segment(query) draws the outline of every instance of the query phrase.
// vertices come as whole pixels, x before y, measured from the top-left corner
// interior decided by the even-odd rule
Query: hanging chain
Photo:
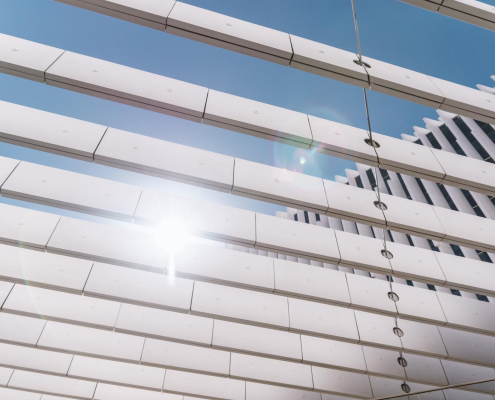
[[[377,165],[374,169],[375,171],[376,189],[375,193],[377,197],[378,206],[382,207],[379,179],[380,161],[373,136],[368,102],[367,92],[366,88],[363,88],[364,101],[367,119],[369,144],[373,147],[377,160]],[[355,4],[355,0],[351,0],[352,6],[353,16],[357,42],[358,52],[358,64],[364,68],[365,68],[362,58],[361,46]],[[398,322],[399,315],[395,297],[392,285],[392,277],[387,275],[390,289],[390,297],[394,302],[396,310],[396,317],[394,317],[395,328],[401,333]],[[386,239],[387,227],[387,223],[385,218],[385,228],[382,229],[383,235],[383,240],[384,252],[388,259],[390,254],[387,249]],[[404,360],[402,350],[399,351],[401,362]],[[370,81],[368,75],[368,85],[370,88]]]

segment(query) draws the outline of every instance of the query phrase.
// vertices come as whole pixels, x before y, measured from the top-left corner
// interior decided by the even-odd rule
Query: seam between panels
[[[206,88],[207,90],[205,101],[205,103],[203,111],[201,118],[201,123],[203,123],[203,120],[205,116],[207,104],[210,89],[208,88]]]
[[[290,330],[291,323],[290,320],[290,315],[289,302],[289,298],[290,297],[286,296],[287,306],[288,323],[288,327],[287,332],[291,331]]]
[[[230,378],[231,374],[232,370],[231,372],[232,364],[232,352],[229,352],[229,373],[227,378]]]
[[[328,197],[325,186],[323,177],[319,179],[321,179],[324,192],[326,201],[327,203],[327,208],[324,215],[326,216],[326,215],[330,208],[329,204]],[[339,251],[339,257],[340,255],[340,249]],[[330,230],[331,229],[330,227],[330,223],[329,226]],[[335,233],[334,234],[335,236]]]
[[[139,362],[138,366],[139,365],[141,365],[143,353],[144,353],[144,349],[146,341],[147,338],[145,336],[144,339],[143,344],[140,357]]]
[[[6,184],[8,180],[18,167],[22,162],[21,160],[16,160],[19,162],[16,165],[5,179],[0,185],[0,190],[1,192],[1,187]]]
[[[302,341],[302,335],[298,333],[300,341],[301,357],[301,364],[303,364],[304,358],[303,348]],[[313,376],[312,369],[312,365],[310,365],[311,369],[311,372]],[[314,387],[314,380],[312,375],[313,383],[313,389]]]
[[[110,128],[110,127],[107,126],[104,132],[95,149],[93,153],[93,164],[95,160],[95,156],[98,149],[106,134]]]
[[[60,216],[59,214],[59,218],[52,232],[45,245],[44,246],[44,251],[45,253],[47,249],[46,248],[51,239],[57,228],[62,218],[61,214]]]
[[[291,38],[291,34],[287,33],[287,34],[289,38],[289,42],[291,47],[292,53],[291,57],[290,57],[288,66],[290,67],[292,61],[295,54]]]
[[[132,215],[132,220],[134,223],[134,218],[136,213],[139,206],[140,200],[142,196],[144,190],[141,190],[139,196],[138,200],[134,209],[134,211]]]
[[[1,303],[0,304],[0,310],[4,305],[5,303],[8,299],[13,290],[16,285],[15,282],[10,289],[6,297],[5,296],[5,300]]]
[[[308,120],[308,125],[310,130],[311,138],[311,142],[309,144],[308,150],[311,150],[312,145],[313,147],[314,140],[314,136],[312,130],[311,124],[309,119],[309,115],[307,114],[306,113],[307,122]]]
[[[9,386],[9,384],[11,380],[14,373],[17,369],[13,368],[8,380],[5,386],[5,388],[8,388]]]
[[[273,291],[270,293],[275,294],[276,292],[276,278],[275,273],[276,275],[275,266],[275,258],[272,258],[272,262],[273,280]]]
[[[257,214],[259,213],[255,213],[255,240],[253,245],[253,249],[254,247],[256,250],[257,243],[258,245],[257,240]]]
[[[90,276],[92,272],[92,270],[94,266],[95,262],[93,262],[91,266],[90,270],[87,277],[82,289],[81,294],[85,293],[84,292],[84,290],[88,282]]]
[[[92,399],[94,399],[94,396],[95,398],[97,387],[98,389],[99,382],[96,381],[95,384],[96,382],[95,387],[93,393]]]
[[[165,382],[166,376],[168,369],[165,369],[163,381],[161,391],[159,392],[163,393]]]
[[[119,308],[115,322],[114,326],[112,330],[112,332],[115,332],[116,326],[120,313],[123,303],[124,302],[121,302]],[[144,346],[143,347],[144,349]]]
[[[165,21],[165,28],[164,32],[166,32],[166,28],[168,27],[168,20],[170,16],[178,1],[175,1],[171,9],[170,8],[170,12],[167,15]]]
[[[443,364],[441,359],[439,359],[442,369],[443,372],[449,385],[450,385],[450,383],[449,379],[445,370],[445,368]],[[442,340],[443,342],[443,339]]]
[[[38,343],[41,338],[42,334],[43,334],[47,324],[49,323],[47,322],[49,321],[45,320],[44,319],[45,323],[36,342],[35,347],[36,348],[38,348]]]
[[[233,158],[233,163],[232,180],[232,185],[231,185],[229,194],[233,195],[232,194],[233,189],[234,191],[235,181],[235,177],[236,159],[238,158],[234,157]]]
[[[43,77],[46,81],[46,73],[61,57],[65,54],[67,50],[63,50],[61,54],[44,70],[43,75]],[[44,83],[46,83],[45,81]]]
[[[70,375],[68,375],[72,364],[75,357],[75,354],[72,354],[72,357],[67,370],[67,373],[64,375],[68,377]],[[94,398],[94,394],[93,392],[93,396]]]
[[[433,155],[435,159],[438,163],[442,169],[445,175],[442,179],[442,183],[441,181],[440,184],[443,184],[443,182],[446,178],[447,177],[447,173],[440,161],[435,155],[435,153],[432,149],[432,147],[427,147]],[[441,151],[443,150],[438,150]]]
[[[215,320],[216,319],[212,318],[212,328],[210,342],[209,348],[213,348],[213,341],[215,325]]]
[[[196,281],[194,279],[193,283],[193,287],[192,288],[190,304],[188,314],[191,314],[192,309],[192,305],[193,301],[194,293]],[[213,336],[213,332],[212,330],[212,334]]]
[[[445,326],[449,323],[448,322],[447,316],[443,308],[442,304],[438,295],[437,291],[435,291],[435,295],[442,310],[442,312],[445,318],[445,322],[446,321],[444,325],[441,326]]]

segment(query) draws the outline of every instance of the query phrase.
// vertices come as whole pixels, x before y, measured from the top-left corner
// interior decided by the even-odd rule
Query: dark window
[[[491,201],[494,206],[495,206],[495,196],[488,196],[489,200]]]
[[[453,117],[454,122],[467,139],[475,149],[481,157],[484,160],[491,163],[495,163],[491,156],[487,152],[475,137],[472,132],[467,125],[460,116]]]
[[[433,241],[431,239],[427,239],[428,243],[429,243],[430,247],[433,251],[439,252],[440,251],[438,247],[434,245]]]
[[[477,294],[476,295],[477,299],[481,301],[488,302],[489,302],[488,298],[486,297],[488,296]]]
[[[478,255],[480,258],[480,260],[485,262],[492,263],[492,261],[488,254],[484,251],[476,250]]]
[[[397,173],[398,178],[401,185],[405,193],[407,198],[411,200],[412,200],[412,198],[406,186],[400,173]]]
[[[386,276],[387,280],[387,281],[392,282],[393,282],[393,277],[389,276]]]
[[[374,238],[376,238],[376,237],[373,227],[371,227],[371,231]]]
[[[391,230],[387,230],[389,237],[391,242],[394,242],[393,236],[392,235],[390,231]]]
[[[421,145],[423,145],[422,141],[419,139],[418,139],[413,142],[413,143]]]
[[[464,189],[461,189],[461,191],[468,202],[473,209],[477,216],[485,218],[485,216],[478,204],[470,192]]]
[[[359,176],[358,175],[355,179],[356,183],[359,188],[364,188],[363,184],[362,183],[361,177]]]
[[[304,214],[305,222],[309,224],[309,215],[307,211],[304,211]]]
[[[451,209],[455,211],[459,211],[458,210],[451,197],[445,188],[443,184],[437,184],[438,187],[448,204]]]
[[[426,134],[427,139],[428,139],[432,146],[436,149],[441,150],[442,148],[438,141],[435,137],[431,132],[430,132]]]
[[[450,245],[453,251],[456,256],[464,257],[464,255],[461,249],[458,245],[450,244],[452,245]]]
[[[460,291],[455,289],[451,289],[451,293],[454,295],[458,296],[462,296],[461,295]]]
[[[436,289],[434,285],[428,284],[427,285],[428,289],[434,291],[436,291]]]
[[[495,145],[495,131],[493,127],[489,124],[484,122],[478,121],[475,120],[475,121],[478,125],[489,138]]]
[[[425,198],[428,203],[428,204],[433,205],[433,203],[424,185],[421,180],[422,179],[416,178],[415,179]]]
[[[294,221],[298,221],[298,216],[296,212],[294,215]]]
[[[386,186],[387,190],[390,195],[392,195],[392,192],[387,181],[391,179],[388,173],[389,172],[380,168],[379,169]]]
[[[410,286],[414,286],[413,282],[410,280],[406,280],[407,285]]]
[[[316,213],[315,215],[317,223],[318,222],[320,222],[321,221],[320,214]]]
[[[371,168],[367,170],[366,169],[366,173],[372,188],[374,191],[377,186],[376,181],[372,170]]]
[[[448,127],[444,124],[439,127],[439,128],[443,134],[449,142],[457,154],[461,155],[466,156],[466,155],[460,146],[457,142],[457,140],[453,134]]]
[[[410,246],[414,246],[414,244],[410,235],[408,234],[406,234],[406,236],[410,245]]]

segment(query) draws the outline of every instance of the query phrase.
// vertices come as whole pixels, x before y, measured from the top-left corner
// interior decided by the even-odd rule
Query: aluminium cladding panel
[[[157,367],[161,367],[204,374],[228,377],[231,355],[229,352],[179,343],[153,339],[146,339],[141,360],[141,365],[148,365]]]
[[[306,391],[295,389],[262,384],[251,382],[246,382],[246,400],[321,400],[321,393],[310,391]]]
[[[377,196],[373,191],[347,185],[328,180],[323,180],[329,207],[326,215],[339,218],[350,220],[361,223],[368,224],[378,227],[386,228],[384,213],[373,204],[377,201]]]
[[[37,317],[49,320],[71,323],[79,325],[92,326],[104,329],[113,329],[117,318],[120,307],[120,303],[61,292],[39,288],[32,287],[25,285],[16,285],[10,294],[7,300],[2,307],[2,311],[31,317]]]
[[[468,363],[487,366],[495,366],[495,337],[444,327],[440,327],[439,330],[442,339],[448,352],[448,359],[462,361]]]
[[[377,142],[379,146],[376,150],[380,163],[380,168],[389,169],[396,172],[407,174],[437,182],[441,182],[445,176],[445,172],[441,164],[437,159],[430,148],[426,146],[419,146],[416,144],[381,134],[373,133],[373,140]]]
[[[115,327],[115,331],[124,333],[133,334],[159,339],[187,343],[202,346],[209,347],[212,341],[213,323],[212,319],[163,310],[133,305],[123,303]]]
[[[45,72],[64,52],[63,50],[34,42],[3,34],[0,34],[0,72],[40,82],[44,82]]]
[[[396,399],[414,399],[414,397],[419,398],[422,400],[446,400],[441,389],[435,390],[438,387],[416,383],[408,381],[392,379],[374,376],[370,376],[371,385],[375,398],[383,398],[381,397],[389,398],[389,396],[405,396],[406,393],[403,391],[401,386],[404,382],[411,388],[410,392],[414,392],[426,390],[432,390],[432,392],[419,395],[420,397],[412,395],[408,397],[399,397]]]
[[[350,305],[350,297],[345,274],[341,272],[310,265],[278,259],[273,259],[275,275],[275,293],[319,302],[340,304],[346,306]]]
[[[208,89],[203,87],[125,66],[94,58],[66,51],[46,72],[47,84],[118,102],[199,122],[203,115]]]
[[[234,158],[221,154],[158,139],[125,131],[109,128],[105,134],[94,155],[95,162],[141,173],[222,191],[231,191],[233,182]]]
[[[98,261],[160,272],[164,272],[166,259],[164,250],[160,248],[155,236],[134,230],[127,229],[80,220],[63,217],[58,225],[47,246],[47,251],[62,254]]]
[[[115,360],[135,363],[139,363],[145,338],[120,333],[50,321],[48,320],[36,347],[53,350]]]
[[[188,234],[224,241],[231,243],[252,246],[255,241],[255,216],[254,212],[210,202],[204,202],[196,199],[148,190],[144,190],[142,194],[133,219],[141,224],[158,226],[159,229],[166,228],[168,223],[173,222],[184,227]]]
[[[191,279],[262,291],[274,292],[274,259],[272,258],[218,247],[214,246],[190,243],[185,248],[178,251],[175,255],[175,262],[173,267],[176,275]]]
[[[436,253],[428,249],[424,249],[417,247],[391,242],[387,242],[387,250],[392,253],[393,258],[389,260],[394,276],[406,279],[413,279],[416,281],[439,284],[443,285],[446,281],[444,271],[436,257]],[[340,249],[340,241],[339,246]]]
[[[300,336],[297,334],[271,329],[219,320],[214,320],[212,347],[224,350],[287,360],[292,361],[301,362],[302,358]]]
[[[86,282],[93,264],[92,262],[28,249],[19,248],[7,245],[0,245],[0,279],[16,283],[18,283],[70,292],[81,293]]]
[[[452,8],[448,7],[441,6],[438,12],[443,15],[445,15],[480,27],[494,31],[495,31],[495,22],[491,21],[463,12],[457,10]]]
[[[302,113],[221,92],[210,90],[208,94],[203,123],[238,132],[303,148],[308,149],[312,142],[312,136],[307,114]]]
[[[240,159],[236,159],[234,173],[234,183],[232,193],[247,197],[251,197],[259,200],[273,202],[291,207],[300,207],[318,213],[323,213],[328,210],[328,205],[322,179],[317,177],[311,176],[288,170]]]
[[[404,367],[398,363],[398,358],[402,355],[397,351],[387,350],[374,347],[363,346],[362,349],[366,362],[367,369],[369,374],[372,375],[384,376],[394,378],[405,379],[406,377]]]
[[[39,393],[29,392],[17,390],[16,389],[0,388],[0,400],[40,400],[42,395]],[[43,396],[44,400],[51,400],[48,396]],[[57,400],[64,400],[63,398],[57,397]]]
[[[84,380],[61,377],[50,375],[18,370],[15,370],[9,382],[8,387],[11,388],[64,396],[68,396],[80,399],[92,399],[97,383]]]
[[[66,208],[77,211],[131,221],[141,194],[141,189],[135,186],[83,174],[26,162],[21,162],[3,185],[0,193],[5,196],[47,205],[54,207]]]
[[[289,318],[287,298],[280,296],[224,286],[215,285],[203,282],[195,282],[195,285],[191,307],[191,313],[195,315],[217,318],[234,322],[238,322],[284,330],[288,330],[289,326]]]
[[[489,4],[474,0],[445,0],[442,4],[442,6],[449,7],[459,11],[460,12],[468,14],[487,20],[495,22],[495,7]]]
[[[364,358],[362,346],[357,344],[338,341],[311,336],[301,335],[301,344],[303,356],[302,362],[313,365],[338,369],[354,372],[366,373],[367,369],[366,363]]]
[[[307,389],[312,390],[313,386],[311,366],[299,363],[278,360],[237,353],[231,353],[230,377],[234,379],[242,379],[249,381],[288,387],[299,389]]]
[[[262,250],[273,251],[298,257],[306,257],[318,261],[336,263],[340,260],[340,256],[334,230],[314,225],[307,224],[258,213],[256,215],[256,242],[255,247]]]
[[[485,218],[480,217],[435,206],[432,207],[444,229],[446,234],[443,240],[445,242],[470,247],[474,247],[478,250],[482,250],[490,252],[495,251],[495,221]]]
[[[491,94],[437,78],[429,77],[433,82],[441,91],[446,98],[440,108],[441,109],[455,113],[459,113],[466,116],[489,123],[495,123],[495,101]]]
[[[327,45],[293,35],[290,35],[293,50],[294,54],[291,61],[290,66],[301,70],[365,88],[369,88],[368,79],[368,75],[364,67],[360,66],[354,61],[358,59],[355,53],[343,50]]]
[[[244,54],[284,65],[289,65],[289,61],[292,56],[292,48],[289,34],[204,9],[180,2],[176,2],[167,20],[167,32],[173,34]]]
[[[359,311],[356,310],[355,313],[357,328],[359,332],[359,342],[364,345],[381,347],[396,350],[402,350],[402,346],[400,338],[394,334],[393,330],[396,326],[395,319],[391,317]]]
[[[436,293],[446,317],[447,322],[447,326],[459,329],[473,331],[477,331],[484,334],[495,335],[495,308],[493,304],[472,299],[464,298],[446,293]]]
[[[140,305],[187,313],[189,312],[193,290],[194,282],[190,280],[175,278],[153,272],[144,271],[107,264],[95,263],[85,287],[84,292],[85,296],[91,296]]]
[[[431,150],[442,166],[446,173],[443,183],[449,185],[460,187],[489,195],[495,195],[495,165],[482,160],[478,160],[470,157],[463,157],[461,160],[459,155],[445,151],[434,149]]]
[[[0,365],[7,367],[24,369],[36,372],[41,372],[59,375],[66,375],[72,360],[73,356],[69,354],[31,348],[31,347],[11,345],[0,343]]]
[[[357,396],[360,398],[373,398],[370,382],[368,375],[360,374],[346,371],[336,370],[318,367],[312,367],[314,386],[314,390],[332,394],[340,394],[348,396]]]
[[[461,384],[471,382],[486,380],[495,380],[495,373],[494,369],[485,367],[456,362],[448,360],[442,360],[441,362],[450,385]],[[471,385],[465,388],[469,390],[487,392],[493,392],[493,387],[494,381],[488,382],[477,385]]]
[[[47,321],[35,318],[31,318],[5,313],[0,313],[0,341],[3,342],[17,344],[25,346],[35,346],[44,328]]]
[[[423,237],[433,238],[438,240],[444,238],[446,234],[446,230],[434,211],[433,207],[427,204],[395,196],[385,194],[381,194],[381,201],[386,205],[386,209],[383,211],[387,224],[388,229],[411,234]]]
[[[339,123],[325,119],[308,115],[308,117],[313,137],[311,148],[325,154],[338,157],[374,166],[378,165],[378,159],[374,148],[364,141],[369,138],[368,132],[366,130]]]
[[[60,219],[59,215],[52,214],[28,209],[23,207],[18,207],[5,204],[0,204],[0,219],[2,222],[0,225],[0,242],[43,249],[46,245],[58,223]]]
[[[198,397],[203,397],[216,400],[245,400],[245,387],[246,383],[242,381],[220,377],[196,374],[181,371],[167,370],[163,388],[164,392],[176,393]]]
[[[166,371],[164,369],[128,363],[84,357],[75,355],[67,375],[68,377],[77,378],[107,383],[112,383],[139,388],[146,388],[152,390],[160,391],[162,387]]]
[[[396,304],[388,297],[388,293],[391,291],[389,282],[387,281],[376,279],[351,273],[346,275],[351,301],[351,308],[359,309],[387,315],[397,316]]]
[[[341,259],[339,265],[344,267],[362,269],[380,273],[391,274],[391,267],[388,259],[383,256],[381,252],[384,250],[383,242],[374,238],[370,238],[365,236],[341,231],[335,231],[337,241]]]
[[[475,393],[459,389],[444,389],[443,392],[446,400],[493,400],[494,397],[491,395],[479,393]]]
[[[444,95],[437,87],[427,75],[368,57],[363,57],[363,61],[367,64],[366,68],[370,81],[371,89],[380,92],[424,105],[433,108],[438,108],[444,99]]]
[[[167,18],[175,4],[175,0],[56,0],[60,2],[76,6],[113,17],[159,30],[165,30]]]
[[[416,382],[427,383],[443,386],[447,386],[449,383],[445,374],[441,361],[432,357],[428,357],[407,353],[403,353],[402,356],[406,359],[407,365],[404,369],[408,380]]]
[[[330,305],[289,298],[290,331],[293,332],[326,338],[335,339],[355,343],[359,342],[359,336],[354,313],[351,309]]]
[[[431,291],[427,289],[412,287],[407,285],[392,283],[392,291],[398,295],[399,299],[398,301],[394,303],[397,308],[398,312],[400,318],[410,319],[433,324],[441,325],[445,325],[447,321],[435,291]],[[449,296],[452,294],[446,294]]]
[[[443,0],[398,0],[404,3],[410,4],[418,7],[426,9],[430,11],[438,11],[440,4]]]
[[[135,399],[144,400],[183,400],[183,396],[140,389],[99,383],[97,386],[93,399],[96,400],[137,400]]]
[[[43,111],[7,102],[0,102],[0,141],[4,141],[21,146],[28,147],[66,156],[91,161],[101,139],[106,131],[107,127],[100,125],[64,116]]]
[[[435,257],[437,258],[446,278],[445,286],[456,288],[462,290],[476,291],[476,293],[482,293],[491,296],[495,296],[495,269],[488,263],[463,257],[438,252],[434,252]]]
[[[448,354],[438,327],[433,325],[406,320],[400,320],[399,324],[405,335],[400,338],[403,350],[411,353],[442,358],[446,358]]]

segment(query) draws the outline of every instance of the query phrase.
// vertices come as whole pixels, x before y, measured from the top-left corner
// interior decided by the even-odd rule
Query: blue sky
[[[0,0],[0,32],[197,84],[229,93],[364,128],[366,124],[362,90],[353,86],[182,38],[49,0]],[[301,170],[305,173],[331,179],[354,165],[350,162],[284,145],[111,102],[6,75],[0,74],[0,99],[109,126],[284,168]],[[493,52],[495,33],[394,0],[356,0],[363,55],[473,87],[478,83],[495,87],[489,76],[495,74],[495,56]],[[350,0],[185,0],[184,2],[351,51],[357,50]],[[271,214],[282,207],[101,166],[0,143],[0,155],[20,159],[160,190],[180,193]],[[375,92],[369,92],[372,127],[374,131],[397,137],[402,133],[411,133],[414,125],[423,126],[423,117],[437,118],[435,110]],[[28,207],[80,217],[76,214],[45,207],[21,204]],[[1,198],[2,203],[22,204],[16,201]],[[302,156],[308,161],[303,167],[299,163]],[[484,1],[495,6],[495,0]]]

